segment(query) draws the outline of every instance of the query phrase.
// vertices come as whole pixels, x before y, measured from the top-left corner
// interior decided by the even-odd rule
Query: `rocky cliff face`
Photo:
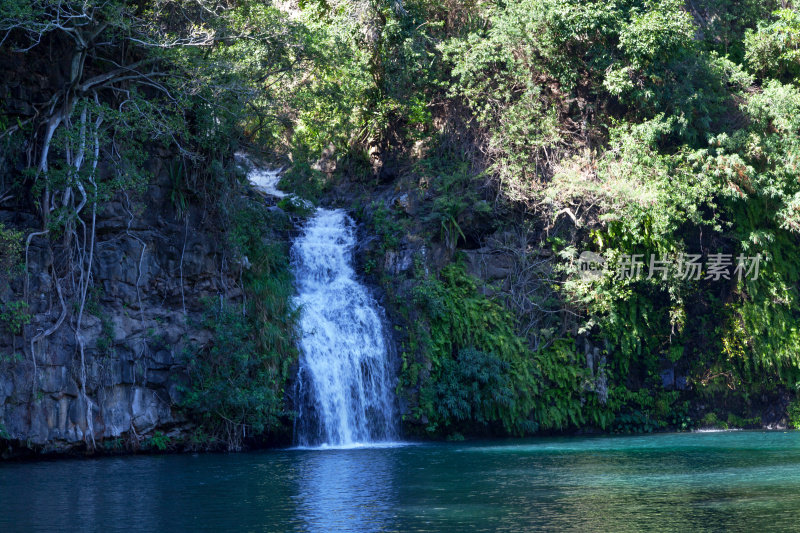
[[[231,302],[243,297],[238,280],[241,269],[226,252],[224,234],[213,217],[207,217],[199,208],[190,206],[179,219],[171,198],[172,186],[167,172],[169,154],[162,153],[151,156],[147,166],[155,178],[143,194],[120,195],[98,210],[97,239],[92,270],[93,281],[79,332],[75,331],[77,309],[69,304],[75,273],[48,234],[32,237],[27,254],[27,276],[19,271],[9,272],[10,283],[0,285],[0,303],[28,300],[30,321],[17,336],[9,333],[8,328],[0,329],[0,429],[9,446],[6,455],[22,448],[57,451],[99,447],[101,441],[134,447],[158,430],[167,436],[183,434],[192,427],[177,408],[187,373],[180,359],[185,348],[203,346],[212,336],[199,325],[207,300]],[[24,230],[26,235],[36,230],[34,217],[16,210],[0,211],[0,222]],[[83,357],[78,342],[78,334],[86,341]],[[59,276],[62,295],[57,292],[53,276]]]

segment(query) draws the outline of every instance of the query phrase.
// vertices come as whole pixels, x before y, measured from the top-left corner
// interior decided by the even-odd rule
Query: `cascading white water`
[[[299,413],[297,421],[297,440],[299,445],[325,445],[342,446],[391,440],[395,436],[392,380],[380,308],[364,286],[357,281],[352,262],[352,251],[355,241],[353,221],[341,210],[318,209],[308,223],[303,234],[294,242],[292,256],[298,292],[296,303],[301,309],[301,351],[297,390]]]
[[[388,345],[385,339],[381,308],[365,287],[358,282],[352,263],[352,251],[356,242],[353,221],[341,210],[317,209],[292,247],[292,261],[298,293],[293,303],[300,308],[301,349],[295,401],[299,414],[296,423],[296,442],[301,446],[350,446],[391,441],[396,435],[394,400]],[[287,195],[277,188],[281,172],[254,167],[244,154],[239,159],[250,168],[248,178],[254,187],[269,195],[283,198]],[[290,196],[295,203],[306,205],[303,200]]]
[[[277,197],[282,198],[286,196],[284,192],[278,189],[277,185],[280,180],[280,170],[274,170],[255,168],[249,172],[248,177],[251,184],[256,188],[267,194]]]

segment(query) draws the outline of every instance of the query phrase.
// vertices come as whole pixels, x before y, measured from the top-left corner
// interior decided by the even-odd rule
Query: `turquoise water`
[[[800,432],[720,432],[619,437],[566,438],[443,444],[427,444],[343,450],[280,450],[246,454],[149,456],[0,464],[0,531],[439,531],[800,531]]]

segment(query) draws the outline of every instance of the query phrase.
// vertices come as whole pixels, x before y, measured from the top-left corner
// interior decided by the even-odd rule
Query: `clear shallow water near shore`
[[[245,454],[145,456],[0,464],[0,531],[446,531],[796,531],[800,526],[800,432],[747,432],[743,431],[618,437],[577,437],[467,443],[419,444],[393,447],[314,450],[276,450]]]

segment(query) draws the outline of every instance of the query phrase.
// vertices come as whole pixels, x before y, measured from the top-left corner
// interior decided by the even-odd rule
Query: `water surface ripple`
[[[233,455],[149,456],[0,464],[0,531],[560,531],[796,531],[800,523],[800,432],[733,432],[725,433],[666,434],[630,437],[546,438],[516,441],[439,444],[336,450],[279,450]]]

